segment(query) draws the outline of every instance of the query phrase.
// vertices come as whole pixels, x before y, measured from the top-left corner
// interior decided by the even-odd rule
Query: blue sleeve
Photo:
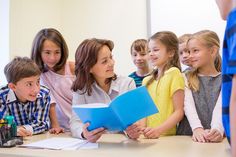
[[[236,74],[236,24],[234,24],[227,32],[227,36],[228,36],[227,40],[228,54],[229,52],[228,60],[226,64],[227,64],[226,73],[229,74]]]
[[[37,134],[48,130],[49,128],[49,117],[50,101],[50,97],[48,93],[47,95],[43,97],[40,101],[38,101],[36,102],[41,104],[37,106],[39,106],[35,113],[33,113],[33,118],[30,124],[33,129],[33,134]]]
[[[3,119],[8,113],[7,107],[5,102],[1,96],[0,99],[0,119]]]

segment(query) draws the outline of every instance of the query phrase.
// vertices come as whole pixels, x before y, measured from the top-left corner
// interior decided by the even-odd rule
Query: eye
[[[146,56],[146,53],[142,53],[139,55],[143,56]]]
[[[132,52],[132,56],[136,57],[137,55],[137,53],[136,52]]]
[[[194,49],[193,52],[196,53],[200,50],[197,49]]]
[[[50,51],[44,51],[45,54],[49,55],[50,53]]]
[[[32,85],[32,83],[26,83],[27,88],[28,87],[31,87]]]
[[[55,54],[61,54],[61,51],[56,51]]]
[[[106,64],[107,63],[107,59],[105,60],[104,61],[103,59],[102,64]]]

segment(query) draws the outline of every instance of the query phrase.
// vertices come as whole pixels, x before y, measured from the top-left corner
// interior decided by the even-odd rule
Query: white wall
[[[9,59],[9,1],[7,0],[0,0],[0,52],[1,50],[0,55],[0,85],[3,85],[7,83],[5,78],[4,71],[4,66],[8,63]]]
[[[10,46],[11,58],[17,55],[24,55],[29,56],[32,42],[35,35],[41,28],[48,27],[53,27],[58,29],[66,39],[70,52],[69,60],[74,60],[74,53],[80,42],[87,38],[106,38],[114,41],[115,45],[113,53],[116,63],[116,70],[118,74],[127,75],[135,69],[131,60],[129,49],[132,41],[138,38],[147,38],[146,11],[146,0],[66,0],[11,0],[10,9],[11,16],[10,19]]]
[[[133,71],[134,67],[131,60],[130,53],[130,46],[133,40],[137,38],[147,38],[146,11],[146,0],[101,0],[97,1],[91,0],[70,0],[69,4],[67,0],[64,0],[64,7],[63,22],[63,27],[65,31],[65,34],[70,42],[70,49],[73,54],[81,41],[87,38],[105,38],[114,41],[115,45],[113,52],[114,57],[116,61],[116,70],[118,74],[127,75]],[[74,18],[67,18],[72,17]]]
[[[223,38],[225,22],[221,20],[219,12],[216,3],[215,5],[215,0],[150,0],[150,19],[149,36],[159,31],[166,30],[170,30],[176,33],[177,37],[185,33],[193,33],[200,30],[205,29],[209,29],[215,31],[219,36],[222,41]]]
[[[54,27],[58,29],[59,30],[61,30],[61,0],[10,0],[10,55],[11,59],[15,57],[16,56],[30,56],[30,52],[32,44],[33,39],[37,32],[43,28],[48,27]]]

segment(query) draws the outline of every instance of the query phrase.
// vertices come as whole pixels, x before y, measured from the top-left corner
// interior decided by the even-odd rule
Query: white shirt
[[[75,105],[83,104],[96,103],[104,103],[109,104],[111,101],[112,100],[119,95],[128,91],[136,88],[134,80],[132,78],[119,76],[118,75],[117,79],[111,82],[111,85],[108,93],[107,93],[98,86],[96,82],[93,84],[92,85],[92,92],[90,96],[87,93],[80,95],[81,91],[79,91],[73,92],[73,99],[72,104]],[[70,126],[71,132],[73,137],[82,138],[81,136],[83,124],[80,120],[78,116],[73,112],[72,111],[72,116],[70,120]]]

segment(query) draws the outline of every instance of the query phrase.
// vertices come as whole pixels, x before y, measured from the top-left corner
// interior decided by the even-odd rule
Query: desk
[[[132,157],[193,157],[230,157],[230,148],[228,143],[226,139],[220,143],[197,143],[192,141],[191,137],[185,136],[174,136],[162,137],[158,139],[146,139],[142,138],[137,141],[133,141],[127,138],[121,134],[104,134],[98,142],[99,144],[99,149],[81,150],[54,150],[38,149],[20,148],[16,147],[10,148],[0,148],[0,157],[17,157],[21,156],[30,157],[79,157]],[[36,141],[45,139],[51,137],[66,137],[70,136],[69,133],[62,134],[58,135],[52,135],[48,133],[44,133],[46,134],[34,135],[35,136],[25,138],[24,143],[28,143]]]

